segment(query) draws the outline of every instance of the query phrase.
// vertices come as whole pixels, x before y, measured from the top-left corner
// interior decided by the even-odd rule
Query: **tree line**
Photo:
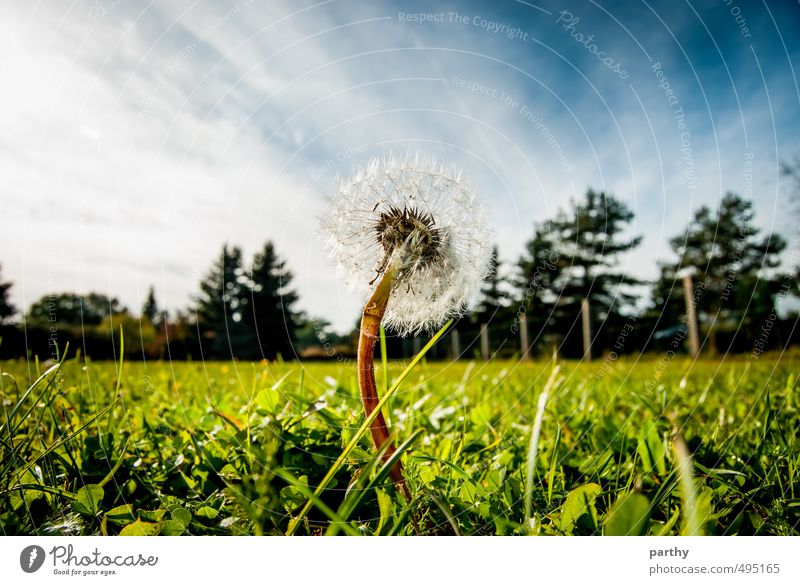
[[[688,225],[668,241],[675,259],[657,262],[658,277],[650,283],[632,276],[622,263],[622,256],[641,245],[643,235],[629,233],[635,214],[625,203],[605,192],[589,189],[582,198],[536,226],[516,263],[501,263],[495,247],[492,268],[483,285],[480,304],[454,325],[451,347],[441,343],[432,356],[496,354],[547,354],[555,350],[567,357],[640,352],[678,344],[683,349],[687,331],[687,274],[692,286],[690,301],[698,323],[704,352],[763,351],[797,342],[793,315],[783,320],[776,315],[780,298],[798,295],[798,266],[783,271],[780,256],[787,244],[779,234],[761,234],[754,224],[753,203],[733,193],[725,194],[717,209],[699,207]],[[122,305],[118,299],[97,293],[63,293],[47,295],[36,301],[18,320],[9,299],[10,283],[0,281],[0,357],[30,355],[56,358],[66,345],[96,359],[116,358],[119,348],[118,331],[123,330],[126,356],[133,358],[196,359],[240,359],[244,360],[342,357],[354,352],[356,319],[352,333],[338,336],[324,319],[314,318],[297,309],[298,296],[292,287],[292,274],[270,241],[247,264],[240,248],[226,244],[205,275],[188,309],[170,314],[159,306],[152,286],[138,315]],[[410,354],[421,345],[422,339],[403,340],[389,335],[388,350],[393,357]]]
[[[32,354],[42,358],[56,359],[69,342],[70,352],[81,352],[95,359],[115,359],[120,347],[119,330],[124,338],[125,355],[130,358],[197,359],[231,359],[256,360],[294,357],[298,326],[306,317],[294,309],[298,297],[291,287],[292,276],[271,242],[267,242],[246,267],[240,248],[226,244],[201,281],[188,309],[171,314],[159,306],[152,286],[137,316],[116,298],[98,293],[81,294],[65,293],[46,295],[35,302],[16,324],[7,322],[17,312],[9,300],[10,283],[0,284],[0,357],[16,357]]]
[[[632,210],[613,196],[589,189],[584,197],[553,217],[537,225],[519,261],[502,278],[500,269],[493,271],[484,286],[484,299],[472,321],[471,337],[476,336],[476,324],[495,321],[493,347],[506,340],[513,352],[521,348],[510,334],[527,326],[531,352],[557,351],[572,357],[608,352],[629,353],[665,348],[687,336],[686,278],[692,285],[691,304],[697,319],[703,350],[712,353],[750,351],[762,336],[765,324],[774,329],[763,343],[765,349],[781,347],[797,341],[794,325],[798,315],[778,319],[778,300],[785,296],[798,296],[798,266],[782,271],[780,256],[788,244],[779,234],[762,234],[754,224],[753,203],[733,193],[726,193],[716,210],[705,206],[697,209],[688,225],[668,241],[675,259],[655,262],[659,276],[649,283],[632,276],[621,263],[623,255],[641,245],[642,235],[628,233],[634,218]]]

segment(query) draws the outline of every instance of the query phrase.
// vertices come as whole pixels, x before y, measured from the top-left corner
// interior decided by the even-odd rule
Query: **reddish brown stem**
[[[385,313],[394,280],[394,275],[392,271],[387,271],[382,277],[375,290],[365,306],[362,316],[357,356],[358,364],[358,377],[362,401],[367,417],[371,414],[379,402],[374,373],[374,348],[379,334],[381,322]],[[388,427],[382,412],[379,412],[370,425],[370,429],[374,443],[379,450],[385,447],[382,461],[386,461],[397,451],[390,440]],[[399,459],[390,470],[390,476],[404,495],[408,495]]]

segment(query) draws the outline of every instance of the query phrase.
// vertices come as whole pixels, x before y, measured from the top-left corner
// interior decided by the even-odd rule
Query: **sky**
[[[351,0],[264,2],[95,0],[3,3],[0,12],[0,276],[14,282],[11,301],[22,310],[49,291],[95,291],[113,295],[137,313],[151,284],[162,307],[188,308],[202,278],[225,242],[243,247],[247,260],[270,239],[293,273],[299,308],[345,331],[355,323],[363,297],[338,282],[335,269],[326,258],[317,225],[338,182],[374,156],[419,151],[462,167],[485,206],[505,269],[518,258],[535,225],[592,188],[612,193],[636,211],[630,234],[643,234],[643,244],[620,259],[621,266],[644,280],[657,276],[657,261],[673,258],[667,240],[681,231],[701,204],[715,207],[727,190],[754,199],[757,226],[792,240],[798,237],[797,215],[790,213],[790,190],[779,164],[800,155],[800,2],[761,3],[740,0],[632,2],[374,2]]]

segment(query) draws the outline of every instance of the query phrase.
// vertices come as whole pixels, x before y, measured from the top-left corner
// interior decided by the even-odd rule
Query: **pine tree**
[[[556,283],[562,271],[556,244],[552,236],[553,230],[548,222],[535,226],[533,238],[526,243],[525,250],[518,261],[516,275],[513,282],[517,293],[517,298],[514,307],[517,322],[520,322],[520,314],[525,313],[529,334],[529,341],[533,347],[545,336],[549,324],[552,319],[555,306],[558,299]]]
[[[294,342],[298,325],[298,318],[293,307],[299,297],[289,288],[293,277],[283,260],[279,258],[271,242],[266,242],[263,249],[255,255],[248,276],[248,309],[245,315],[250,337],[253,342],[249,349],[250,359],[274,359],[278,353],[287,359],[294,355]]]
[[[683,297],[683,287],[682,278],[678,276],[678,271],[674,263],[664,262],[658,262],[659,276],[651,284],[650,292],[651,300],[651,307],[647,312],[647,317],[652,324],[651,329],[655,331],[657,336],[659,330],[673,330],[681,324],[686,312]]]
[[[776,296],[780,288],[779,279],[773,270],[780,265],[779,255],[786,245],[784,239],[777,234],[771,234],[759,239],[760,230],[753,225],[754,214],[751,202],[733,193],[727,193],[722,199],[716,213],[704,205],[696,211],[692,220],[683,233],[670,240],[671,248],[679,259],[662,265],[662,275],[653,287],[653,312],[662,314],[670,320],[685,310],[682,285],[674,280],[677,274],[686,269],[693,270],[696,310],[700,324],[712,329],[716,344],[720,330],[738,331],[741,325],[750,321],[757,321],[775,309]],[[668,319],[662,319],[661,325],[670,326]]]
[[[481,290],[481,299],[478,306],[475,311],[475,316],[480,323],[487,323],[493,320],[500,318],[502,310],[506,305],[506,299],[507,295],[502,289],[502,284],[503,280],[500,276],[500,266],[498,250],[497,246],[493,246],[490,263],[490,269],[485,278]]]
[[[630,292],[630,287],[641,284],[636,278],[616,269],[619,255],[636,247],[641,243],[641,236],[624,237],[623,233],[634,218],[634,214],[625,204],[609,194],[589,189],[582,201],[575,202],[569,212],[561,212],[546,225],[546,238],[553,242],[558,258],[559,273],[552,284],[558,297],[554,313],[557,329],[568,337],[567,349],[576,354],[579,346],[581,310],[582,299],[589,299],[592,336],[600,339],[592,345],[604,345],[599,330],[606,325],[624,321],[623,312],[635,306],[636,296]]]
[[[511,311],[509,310],[508,295],[505,284],[506,280],[501,274],[502,263],[500,262],[497,246],[493,246],[489,269],[482,284],[479,303],[472,312],[468,319],[461,320],[456,325],[460,339],[466,341],[471,346],[473,342],[479,348],[481,331],[486,326],[490,351],[496,351],[504,347],[511,334]]]
[[[195,310],[197,326],[205,359],[228,359],[232,357],[241,357],[248,353],[248,332],[244,320],[247,298],[246,279],[242,265],[242,253],[239,247],[230,247],[225,244],[218,258],[200,284],[200,292],[195,298]]]
[[[731,296],[737,278],[742,278],[756,274],[763,268],[776,268],[780,263],[778,255],[785,247],[785,240],[775,233],[761,239],[757,237],[760,230],[753,225],[754,213],[752,209],[752,203],[733,193],[726,193],[716,214],[704,206],[699,209],[684,232],[670,240],[671,247],[679,259],[674,265],[677,271],[690,267],[699,274],[695,280],[703,284],[708,292],[700,303],[706,311],[714,312],[724,308]]]
[[[142,316],[151,324],[155,327],[158,328],[162,320],[162,316],[156,300],[154,287],[150,285],[145,302],[142,308]]]

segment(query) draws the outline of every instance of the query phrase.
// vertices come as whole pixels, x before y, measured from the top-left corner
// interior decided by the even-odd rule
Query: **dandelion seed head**
[[[402,335],[436,329],[448,319],[460,315],[479,293],[480,286],[489,269],[491,255],[490,232],[486,226],[484,210],[458,169],[418,155],[375,159],[360,167],[354,175],[342,180],[321,223],[329,255],[337,265],[340,277],[350,285],[367,294],[374,288],[374,284],[390,266],[396,269],[396,276],[384,320],[387,326]]]

